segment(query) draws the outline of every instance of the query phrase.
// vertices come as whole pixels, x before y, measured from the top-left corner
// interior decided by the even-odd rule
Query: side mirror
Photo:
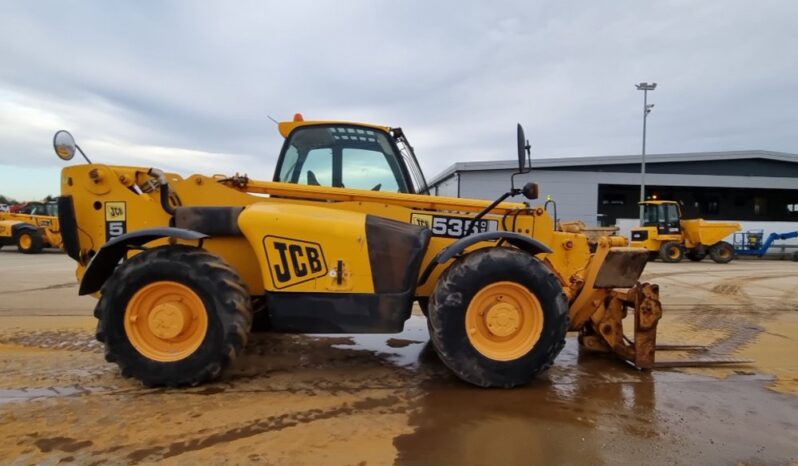
[[[71,160],[75,154],[77,146],[73,137],[67,130],[60,130],[55,133],[53,141],[54,149],[58,157],[66,161]]]
[[[522,173],[526,172],[527,168],[527,161],[531,146],[529,144],[528,140],[526,140],[523,129],[520,123],[517,126],[517,149],[519,172]]]
[[[522,193],[526,198],[530,200],[536,200],[539,196],[539,185],[536,183],[529,182],[531,183],[526,183],[522,189]]]

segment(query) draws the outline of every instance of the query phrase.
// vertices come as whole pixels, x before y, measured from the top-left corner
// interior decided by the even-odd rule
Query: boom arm
[[[743,255],[748,255],[761,257],[764,256],[775,241],[781,241],[796,238],[798,238],[798,231],[792,231],[794,232],[780,233],[771,233],[758,249],[745,249],[745,247],[736,248],[735,253]],[[748,233],[743,234],[748,236]]]

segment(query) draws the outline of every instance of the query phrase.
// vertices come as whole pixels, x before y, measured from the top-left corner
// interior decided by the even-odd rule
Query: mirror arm
[[[527,168],[525,169],[512,174],[511,177],[511,192],[510,196],[514,196],[519,194],[523,191],[519,188],[515,188],[514,182],[515,176],[525,174],[531,172],[531,168]]]
[[[505,200],[509,197],[518,195],[522,190],[514,188],[510,191],[505,193],[486,207],[481,211],[473,218],[471,226],[469,230],[468,235],[473,234],[476,227],[477,222],[482,219],[485,215],[491,211],[499,204]]]
[[[92,163],[82,150],[79,145],[75,144],[75,146],[76,148],[87,162],[88,164],[92,164]]]

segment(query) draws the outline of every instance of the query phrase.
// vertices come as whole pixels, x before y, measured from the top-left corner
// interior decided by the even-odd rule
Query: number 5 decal
[[[105,202],[105,225],[106,241],[122,235],[126,233],[126,203],[119,201]]]

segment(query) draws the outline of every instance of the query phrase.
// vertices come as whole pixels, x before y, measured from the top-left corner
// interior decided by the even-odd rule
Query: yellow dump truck
[[[32,254],[41,252],[43,248],[48,247],[62,248],[62,243],[56,202],[49,203],[35,206],[29,213],[18,213],[0,212],[0,248],[15,245],[21,253]]]
[[[631,230],[631,243],[633,247],[640,247],[649,250],[651,260],[659,258],[664,262],[676,263],[681,261],[686,257],[692,261],[702,261],[708,254],[716,263],[729,263],[734,257],[734,247],[723,239],[741,230],[740,224],[731,222],[708,222],[702,219],[683,220],[679,205],[673,201],[647,201],[642,203],[644,210],[643,220],[641,226]]]

